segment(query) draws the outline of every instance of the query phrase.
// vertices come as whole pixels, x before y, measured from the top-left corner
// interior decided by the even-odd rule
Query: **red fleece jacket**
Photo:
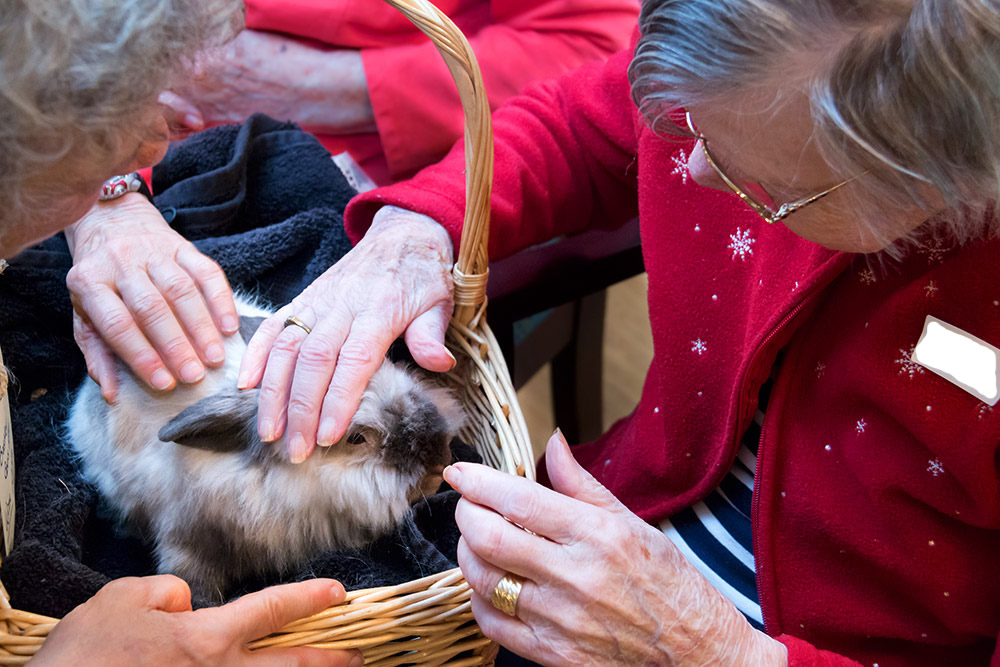
[[[579,461],[645,520],[658,521],[706,495],[731,468],[741,435],[754,415],[757,391],[780,348],[785,350],[761,436],[752,516],[758,587],[767,632],[787,644],[791,665],[1000,665],[1000,414],[950,382],[908,361],[928,313],[1000,347],[1000,240],[954,247],[943,239],[913,251],[905,262],[870,268],[865,257],[835,252],[801,239],[781,225],[768,226],[730,195],[696,186],[685,171],[691,144],[656,137],[642,122],[631,99],[626,74],[630,53],[621,53],[605,64],[588,66],[558,82],[540,84],[495,114],[496,154],[490,249],[494,259],[549,238],[595,226],[614,226],[638,214],[649,285],[648,303],[655,351],[638,407],[596,442],[574,447]],[[432,215],[457,239],[460,232],[464,179],[460,147],[443,162],[420,173],[414,180],[360,196],[347,209],[348,232],[359,239],[377,208],[389,203]]]
[[[249,28],[274,31],[314,40],[335,48],[360,49],[378,133],[347,136],[319,135],[320,139],[333,154],[348,150],[367,173],[381,185],[408,175],[442,158],[462,134],[463,119],[456,87],[434,45],[397,10],[377,0],[246,0],[246,23]],[[607,57],[626,46],[638,14],[638,0],[436,0],[435,5],[453,20],[469,39],[479,61],[490,102],[494,108],[531,82],[558,76],[585,62]]]

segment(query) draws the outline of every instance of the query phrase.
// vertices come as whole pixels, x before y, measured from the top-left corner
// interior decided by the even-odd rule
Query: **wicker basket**
[[[462,361],[450,375],[471,420],[460,436],[475,446],[490,466],[534,479],[534,461],[525,423],[497,342],[485,321],[489,208],[493,164],[492,133],[489,107],[479,69],[471,48],[459,29],[427,0],[385,0],[400,11],[434,42],[457,84],[465,115],[466,199],[465,223],[454,273],[456,307],[447,335],[447,346]],[[482,635],[471,614],[471,591],[458,568],[400,585],[348,592],[345,603],[288,625],[282,631],[252,643],[251,648],[304,645],[332,649],[357,648],[364,652],[366,665],[382,667],[401,665],[491,665],[497,648]],[[0,665],[23,665],[37,651],[58,620],[11,608],[6,591],[0,586]]]

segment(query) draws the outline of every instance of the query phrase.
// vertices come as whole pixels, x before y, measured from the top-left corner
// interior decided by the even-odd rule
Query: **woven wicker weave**
[[[533,456],[524,420],[499,347],[485,320],[489,207],[493,163],[492,134],[489,107],[477,62],[465,37],[446,16],[426,0],[385,0],[400,11],[434,42],[456,81],[465,114],[466,200],[465,223],[454,273],[456,306],[446,342],[460,362],[450,376],[471,419],[460,436],[476,447],[490,466],[534,479]],[[458,568],[401,585],[348,592],[345,603],[291,624],[278,633],[252,643],[251,648],[306,645],[324,648],[357,648],[363,651],[367,666],[388,667],[399,665],[448,665],[453,667],[491,664],[497,647],[482,636],[471,615],[470,588]],[[0,586],[0,665],[23,665],[39,648],[58,620],[11,608],[6,591]]]

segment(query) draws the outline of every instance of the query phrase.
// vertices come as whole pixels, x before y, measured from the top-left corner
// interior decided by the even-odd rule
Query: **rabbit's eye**
[[[346,439],[347,443],[354,445],[359,445],[365,443],[366,439],[361,431],[356,431],[349,434]]]

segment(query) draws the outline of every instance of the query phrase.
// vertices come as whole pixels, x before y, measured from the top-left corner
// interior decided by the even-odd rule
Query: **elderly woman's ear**
[[[167,120],[169,127],[171,140],[178,140],[184,138],[190,134],[205,129],[205,121],[202,114],[198,108],[184,97],[172,91],[162,91],[159,96],[158,101],[163,108],[163,113]]]

